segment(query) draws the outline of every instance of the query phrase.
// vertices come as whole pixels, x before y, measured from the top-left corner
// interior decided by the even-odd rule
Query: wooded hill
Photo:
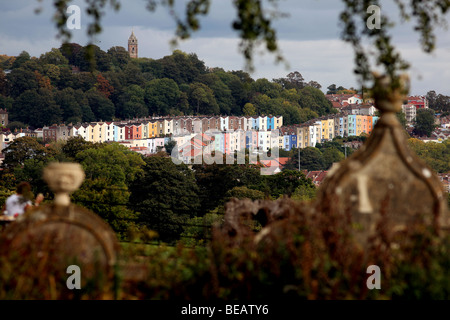
[[[113,47],[105,52],[97,46],[82,46],[72,43],[51,50],[38,57],[31,57],[25,50],[18,57],[0,56],[0,107],[8,109],[10,120],[15,127],[25,126],[40,127],[57,123],[71,123],[114,120],[157,115],[194,115],[198,114],[245,115],[282,115],[285,124],[296,124],[333,112],[333,108],[320,89],[321,85],[314,81],[306,82],[298,71],[291,72],[284,78],[268,80],[264,78],[255,80],[247,73],[241,70],[233,71],[226,71],[219,67],[209,67],[193,53],[186,53],[178,50],[160,59],[140,58],[132,59],[123,47]],[[91,52],[94,59],[87,59],[87,52]]]

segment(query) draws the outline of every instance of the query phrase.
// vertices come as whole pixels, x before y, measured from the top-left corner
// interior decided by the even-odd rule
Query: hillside
[[[326,98],[317,82],[313,81],[306,82],[298,71],[289,73],[286,78],[268,80],[264,78],[255,80],[245,71],[226,71],[219,67],[209,67],[193,53],[175,51],[170,55],[156,60],[147,58],[130,58],[129,53],[122,47],[112,47],[106,52],[95,46],[83,47],[74,43],[52,49],[39,57],[32,57],[25,51],[16,57],[1,56],[0,67],[5,72],[0,72],[0,107],[7,109],[10,114],[10,121],[23,126],[40,127],[57,123],[70,123],[124,119],[154,115],[187,115],[206,114],[239,115],[272,114],[282,115],[286,124],[301,123],[318,116],[333,112],[331,104]],[[91,55],[94,59],[86,59]]]

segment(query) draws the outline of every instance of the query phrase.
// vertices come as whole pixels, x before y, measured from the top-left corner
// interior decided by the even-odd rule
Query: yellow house
[[[329,118],[328,120],[327,118],[328,124],[328,128],[329,132],[328,139],[330,140],[334,139],[335,135],[335,119],[333,118]]]
[[[149,122],[147,121],[143,121],[141,124],[142,132],[141,130],[142,135],[142,139],[148,139],[149,137]]]
[[[328,120],[326,119],[320,119],[322,127],[321,136],[322,134],[321,140],[328,140],[329,134]]]
[[[97,123],[97,135],[96,142],[102,142],[106,141],[107,136],[107,132],[108,126],[106,122],[99,122],[101,123]]]
[[[97,123],[90,123],[86,129],[86,135],[87,141],[94,142],[96,142],[98,135],[98,128]]]
[[[367,116],[360,115],[356,115],[356,131],[355,135],[358,136],[359,136],[365,131],[363,130],[367,130],[367,117]],[[363,124],[365,124],[366,122],[366,125]],[[363,128],[365,128],[366,126],[366,129]]]
[[[279,131],[278,144],[278,148],[280,149],[284,149],[283,136],[281,132],[282,131]]]
[[[154,120],[152,120],[148,122],[148,138],[152,138],[157,137],[158,133],[158,122]]]
[[[308,146],[309,132],[309,126],[299,126],[301,127],[297,127],[297,144],[298,148],[304,148]]]
[[[274,119],[274,128],[275,130],[278,129],[283,126],[283,117],[281,116],[275,116]]]

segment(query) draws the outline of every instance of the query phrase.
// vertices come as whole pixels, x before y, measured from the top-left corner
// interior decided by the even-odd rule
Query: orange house
[[[132,139],[142,139],[143,137],[142,126],[144,125],[140,124],[136,124],[132,126]]]

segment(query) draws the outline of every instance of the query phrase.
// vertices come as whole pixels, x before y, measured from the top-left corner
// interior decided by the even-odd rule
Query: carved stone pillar
[[[70,194],[78,189],[84,179],[84,171],[78,163],[53,163],[44,169],[44,179],[55,194],[54,203],[43,204],[30,210],[5,228],[0,237],[0,268],[3,272],[4,285],[9,288],[12,298],[21,299],[61,299],[78,297],[83,298],[107,299],[113,297],[114,269],[117,262],[118,242],[114,232],[98,215],[86,209],[70,203]],[[79,278],[80,288],[76,289],[71,288],[67,281],[74,284],[77,280],[67,280],[71,275],[69,266],[75,266],[79,268]]]

